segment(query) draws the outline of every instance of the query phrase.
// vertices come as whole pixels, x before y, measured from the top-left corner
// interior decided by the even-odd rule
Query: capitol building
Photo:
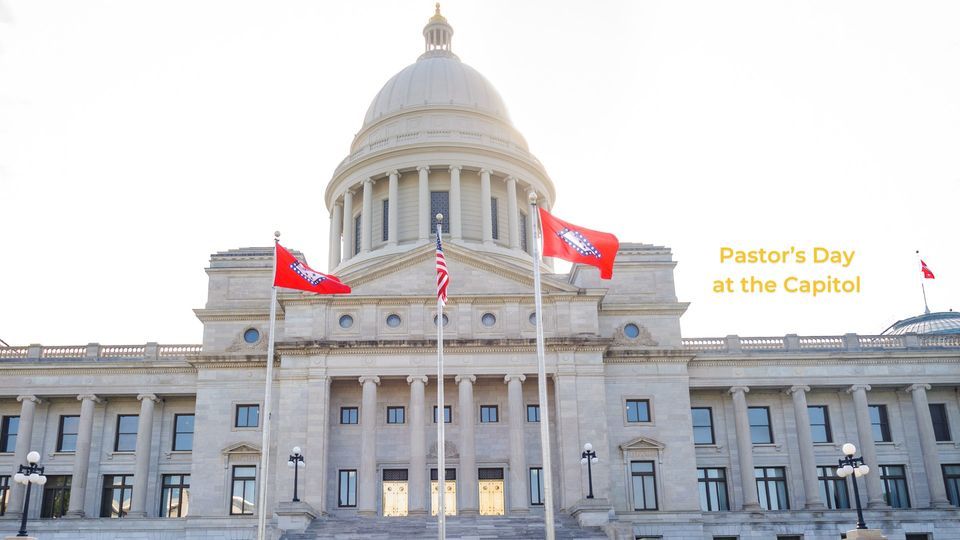
[[[539,421],[546,406],[551,435],[553,492],[558,538],[724,540],[835,540],[857,524],[852,479],[836,475],[843,443],[853,442],[871,470],[857,481],[867,524],[895,540],[960,539],[960,313],[929,313],[901,321],[878,335],[858,335],[695,338],[681,335],[681,317],[689,305],[675,295],[672,252],[662,245],[621,242],[612,280],[601,280],[597,268],[575,264],[567,273],[555,273],[549,259],[542,264],[548,401],[538,401],[530,193],[548,210],[559,197],[544,165],[532,154],[493,84],[454,54],[452,27],[438,9],[423,29],[424,53],[376,92],[350,148],[325,188],[331,251],[311,265],[337,275],[354,290],[350,295],[315,295],[284,289],[279,291],[269,467],[260,467],[264,388],[272,277],[272,247],[231,249],[210,255],[207,302],[193,311],[204,326],[198,345],[29,345],[0,348],[0,536],[17,533],[26,490],[12,478],[30,451],[38,451],[47,481],[30,492],[28,529],[41,539],[255,539],[258,510],[266,507],[268,538],[435,538],[438,498],[445,500],[449,538],[543,538],[544,494]],[[437,213],[452,281],[449,303],[438,319],[434,275]],[[436,410],[437,324],[445,326],[445,411]],[[294,446],[306,457],[296,487],[287,461]],[[438,493],[438,453],[445,455],[445,493]],[[580,460],[586,442],[599,457],[589,470]],[[446,445],[437,448],[436,422],[446,422]]]

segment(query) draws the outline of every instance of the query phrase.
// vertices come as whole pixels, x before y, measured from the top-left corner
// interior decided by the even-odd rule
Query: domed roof
[[[943,334],[960,334],[960,313],[951,311],[943,312],[927,313],[899,321],[893,324],[882,333],[884,335],[899,335],[910,333],[934,335]]]

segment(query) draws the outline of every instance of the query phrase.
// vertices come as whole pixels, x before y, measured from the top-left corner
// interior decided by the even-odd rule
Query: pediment
[[[650,450],[661,451],[665,448],[664,444],[651,438],[641,436],[624,443],[620,445],[620,449],[625,452],[632,451]]]
[[[220,453],[226,455],[247,454],[260,454],[260,447],[249,443],[236,443],[222,449]]]

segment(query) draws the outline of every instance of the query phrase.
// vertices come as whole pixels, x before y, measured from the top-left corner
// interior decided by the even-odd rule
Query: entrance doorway
[[[479,486],[479,504],[480,515],[491,515],[495,516],[504,515],[505,511],[504,496],[504,473],[502,468],[480,468],[478,472]]]
[[[405,469],[383,469],[382,494],[382,507],[384,516],[406,516],[408,513],[408,471]]]
[[[456,470],[452,468],[447,468],[445,477],[444,514],[449,516],[456,515],[457,511],[456,480]],[[438,493],[439,484],[437,472],[437,469],[431,469],[431,515],[437,515],[439,506]]]

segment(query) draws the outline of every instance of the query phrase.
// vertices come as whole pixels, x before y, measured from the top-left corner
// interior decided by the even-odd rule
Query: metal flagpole
[[[435,419],[437,423],[437,448],[438,464],[437,468],[438,482],[438,510],[437,514],[438,536],[439,540],[445,540],[445,420],[444,397],[443,350],[443,303],[438,290],[437,299],[437,367],[438,371],[437,390],[437,410]],[[439,245],[442,227],[442,214],[437,214],[437,240]]]
[[[538,387],[542,457],[543,484],[544,489],[545,531],[545,540],[555,540],[552,480],[551,449],[549,427],[549,419],[546,382],[541,289],[539,239],[542,235],[537,204],[537,196],[535,192],[531,192],[529,196],[531,223],[533,234],[533,258],[536,325],[536,338],[538,362]]]
[[[257,503],[258,511],[258,523],[257,536],[258,540],[266,540],[266,505],[270,434],[272,409],[271,404],[271,396],[273,376],[276,310],[277,300],[277,287],[272,285],[271,301],[270,305],[268,346],[266,360],[266,373],[262,437],[260,470],[259,472],[260,486]],[[276,230],[273,263],[273,272],[271,276],[271,284],[275,280],[277,267],[277,246],[280,232]]]
[[[923,296],[925,308],[925,314],[929,314],[930,312],[927,301],[925,290],[925,280],[926,278],[923,272],[923,262],[918,250],[916,251],[918,263],[920,264],[921,272],[921,277],[920,277]]]

